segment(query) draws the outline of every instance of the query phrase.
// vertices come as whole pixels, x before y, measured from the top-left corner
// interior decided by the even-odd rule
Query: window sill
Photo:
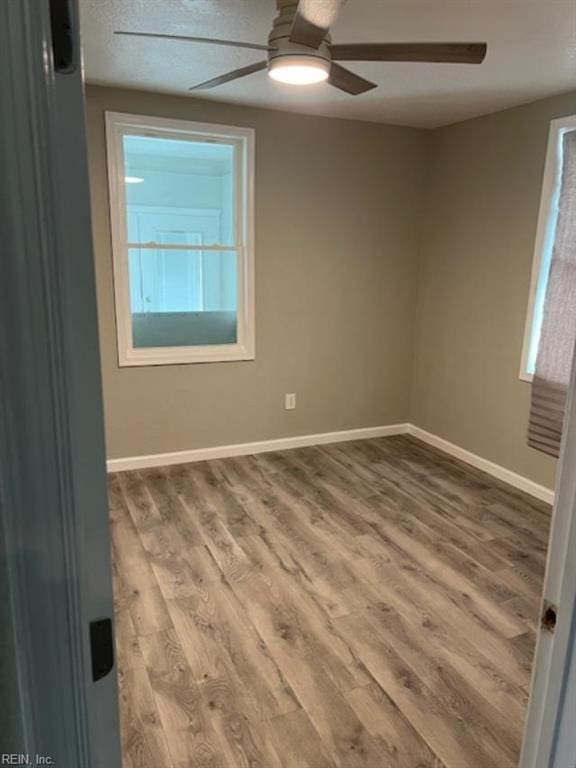
[[[532,374],[525,372],[521,372],[519,375],[519,379],[524,382],[528,383],[532,383],[533,379],[533,374]]]
[[[139,367],[152,366],[235,362],[255,360],[254,349],[237,345],[211,347],[185,348],[169,347],[161,348],[132,349],[119,356],[119,367]]]

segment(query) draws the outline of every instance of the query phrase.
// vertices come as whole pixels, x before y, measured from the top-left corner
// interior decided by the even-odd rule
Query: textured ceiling
[[[272,81],[264,71],[212,90],[195,93],[194,97],[293,111],[422,127],[436,127],[576,88],[576,0],[349,0],[332,31],[333,42],[455,41],[488,41],[488,56],[481,66],[437,64],[347,63],[350,69],[378,84],[378,88],[357,97],[349,96],[325,84],[298,89]],[[274,0],[80,0],[86,77],[90,82],[186,95],[188,86],[263,59],[262,52],[176,41],[124,38],[112,34],[117,29],[227,38],[265,44],[275,13]]]

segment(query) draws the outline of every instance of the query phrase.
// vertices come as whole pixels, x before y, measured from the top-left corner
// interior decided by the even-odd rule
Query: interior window
[[[249,130],[108,113],[107,126],[119,357],[120,365],[132,365],[248,359],[254,356],[253,328],[252,167],[253,132]]]
[[[561,187],[561,175],[563,164],[563,139],[567,131],[576,131],[576,115],[552,121],[550,131],[544,178],[541,199],[531,283],[520,374],[520,378],[530,381],[534,375],[542,324],[545,298],[556,232],[559,198]]]

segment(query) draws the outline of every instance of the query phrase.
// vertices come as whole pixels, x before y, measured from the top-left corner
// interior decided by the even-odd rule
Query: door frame
[[[131,203],[127,211],[127,221],[130,215],[147,214],[156,214],[172,216],[203,216],[217,224],[220,229],[221,213],[218,209],[210,208],[205,209],[195,208],[188,208],[172,206],[156,206],[145,204],[135,204]],[[203,285],[204,257],[203,252],[196,249],[197,245],[202,245],[202,239],[199,243],[192,243],[195,247],[194,252],[200,254],[200,276],[199,280],[201,289],[201,306],[197,311],[202,311],[205,303],[205,294]],[[138,230],[139,234],[138,241],[142,242],[146,241],[139,226]],[[128,278],[131,287],[132,275],[130,268]],[[149,239],[159,243],[161,242],[157,237],[153,237]],[[142,274],[142,265],[140,265],[140,274]],[[157,250],[162,250],[160,246]],[[186,253],[181,250],[180,253]],[[188,309],[187,311],[196,311]]]
[[[2,702],[19,714],[5,745],[15,753],[51,759],[46,764],[87,768],[121,768],[116,671],[94,683],[89,625],[94,619],[111,618],[113,611],[100,370],[77,4],[76,0],[7,0],[0,4],[0,213],[3,273],[0,285],[0,551],[5,568],[7,597],[2,630],[11,632],[12,646],[10,702]],[[71,64],[62,46],[53,50],[52,31],[70,29],[61,46],[71,41]]]

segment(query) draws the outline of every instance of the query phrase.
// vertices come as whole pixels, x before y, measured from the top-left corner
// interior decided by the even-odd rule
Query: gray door
[[[576,528],[576,353],[573,358],[571,378],[564,421],[563,434],[544,583],[542,611],[550,611],[558,617],[555,621],[542,622],[539,628],[533,667],[530,697],[524,727],[524,737],[519,767],[524,768],[576,768],[576,730],[574,726],[574,714],[576,710],[576,678],[575,674],[576,652]]]
[[[103,425],[80,58],[76,0],[3,0],[0,5],[0,252],[0,570],[2,604],[0,608],[2,707],[0,751],[45,756],[46,763],[65,768],[120,768],[116,670],[109,670],[109,645],[106,620],[112,618],[112,604]]]
[[[557,736],[553,754],[552,768],[575,768],[576,764],[576,663],[576,605],[572,611],[572,623],[570,640],[568,644],[569,656],[566,663],[565,684],[561,701],[557,729]]]

